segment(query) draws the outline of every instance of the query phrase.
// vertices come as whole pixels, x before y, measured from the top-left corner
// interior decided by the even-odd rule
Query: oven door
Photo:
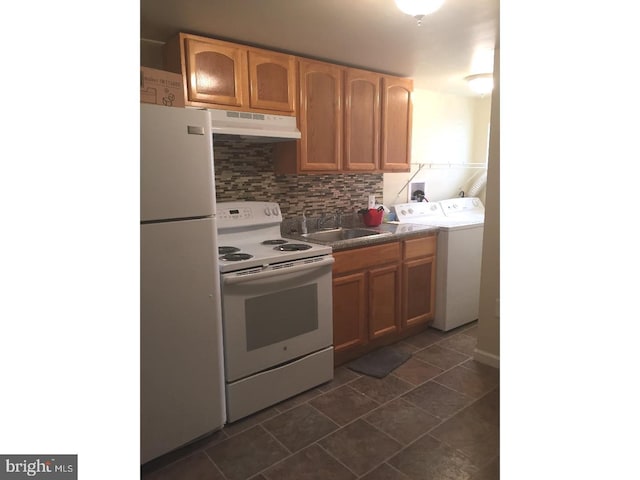
[[[331,254],[243,272],[226,273],[221,276],[226,382],[232,382],[244,377],[293,360],[332,345],[332,265],[334,260]]]

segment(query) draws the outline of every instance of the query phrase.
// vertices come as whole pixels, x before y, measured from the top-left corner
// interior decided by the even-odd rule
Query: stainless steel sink
[[[325,243],[329,243],[346,240],[377,235],[389,235],[391,232],[381,232],[374,230],[359,228],[337,228],[339,229],[325,230],[300,235],[307,240]]]

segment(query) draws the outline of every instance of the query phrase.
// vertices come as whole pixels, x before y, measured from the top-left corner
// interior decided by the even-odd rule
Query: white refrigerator
[[[141,279],[140,306],[141,328],[141,463],[145,463],[222,427],[225,421],[221,312],[215,212],[215,190],[211,122],[209,111],[145,104],[141,104],[140,129],[141,133],[140,190],[141,229],[140,233]]]

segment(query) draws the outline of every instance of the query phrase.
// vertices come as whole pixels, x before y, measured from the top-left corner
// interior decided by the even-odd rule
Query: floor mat
[[[360,373],[378,378],[382,378],[401,365],[411,357],[410,353],[402,351],[386,346],[367,354],[347,364],[347,368]]]

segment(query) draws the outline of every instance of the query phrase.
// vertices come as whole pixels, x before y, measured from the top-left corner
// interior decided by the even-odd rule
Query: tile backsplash
[[[383,193],[383,174],[368,174],[364,173],[348,174],[275,175],[272,162],[273,144],[248,142],[242,139],[217,136],[214,140],[214,157],[216,181],[216,201],[270,201],[279,203],[284,218],[291,218],[301,215],[303,211],[310,215],[319,215],[325,212],[350,212],[367,207],[368,194],[374,194],[381,202]]]

